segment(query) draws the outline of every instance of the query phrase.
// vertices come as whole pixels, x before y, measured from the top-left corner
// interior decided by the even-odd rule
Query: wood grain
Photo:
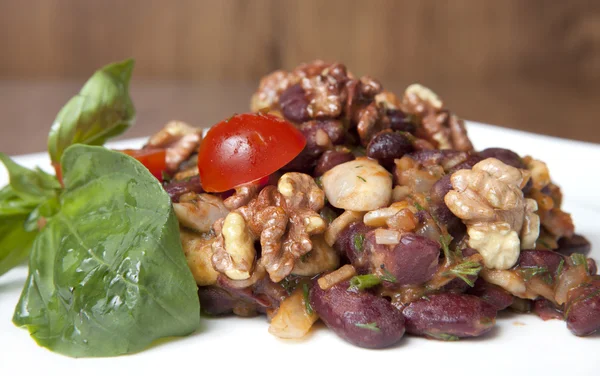
[[[433,88],[446,99],[448,106],[465,117],[538,132],[599,142],[600,94],[600,0],[555,1],[551,0],[422,0],[418,1],[386,0],[252,0],[195,1],[191,0],[111,0],[93,1],[71,0],[0,0],[0,85],[8,85],[1,90],[0,113],[14,113],[6,102],[13,82],[37,80],[51,98],[60,97],[73,80],[82,80],[104,63],[131,56],[136,59],[135,78],[155,89],[139,89],[140,103],[146,103],[145,95],[166,97],[160,108],[169,114],[168,92],[194,93],[198,98],[184,102],[197,107],[205,107],[203,101],[215,105],[212,96],[202,88],[211,87],[223,101],[217,107],[230,112],[238,109],[231,106],[227,93],[236,98],[248,95],[260,76],[280,67],[291,69],[300,62],[317,58],[342,61],[357,75],[367,74],[380,79],[386,87],[400,89],[413,82],[420,82]],[[56,112],[37,107],[30,110],[52,114],[49,122]],[[31,115],[10,119],[19,123],[27,121]],[[0,126],[3,135],[11,130],[4,121]],[[57,92],[46,91],[53,86]]]

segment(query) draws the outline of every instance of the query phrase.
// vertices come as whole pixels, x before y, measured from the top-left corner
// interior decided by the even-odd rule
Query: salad
[[[578,336],[588,336],[600,330],[600,282],[595,261],[586,257],[592,247],[575,229],[570,215],[561,209],[562,195],[543,161],[502,148],[477,150],[470,141],[463,121],[448,109],[433,91],[416,83],[397,96],[383,89],[379,81],[367,76],[357,78],[341,64],[318,61],[300,65],[292,71],[276,71],[263,78],[251,101],[251,112],[230,116],[206,132],[179,121],[170,122],[139,150],[110,150],[102,144],[124,132],[135,122],[135,109],[128,90],[134,64],[130,59],[100,68],[60,111],[49,132],[48,150],[56,175],[22,167],[0,152],[11,182],[0,191],[0,275],[27,260],[29,273],[13,315],[13,324],[25,328],[39,345],[71,357],[106,357],[139,352],[161,338],[189,335],[198,329],[203,315],[266,316],[271,334],[281,338],[302,338],[319,319],[342,339],[360,347],[381,348],[395,345],[407,334],[446,342],[485,335],[494,326],[498,311],[532,312],[543,318],[564,320],[569,331]]]

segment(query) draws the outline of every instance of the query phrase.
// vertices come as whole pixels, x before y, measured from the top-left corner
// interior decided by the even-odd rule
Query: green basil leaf
[[[0,190],[0,276],[21,263],[26,259],[38,229],[38,220],[42,217],[50,217],[53,213],[53,208],[57,207],[57,196],[60,185],[56,178],[40,170],[31,170],[17,164],[4,154],[0,152],[0,161],[6,166],[11,183]]]
[[[11,186],[7,185],[0,190],[0,220],[4,221],[13,216],[24,215],[30,213],[35,207],[35,202],[27,201],[17,194]]]
[[[110,64],[95,72],[82,88],[79,94],[70,99],[57,115],[50,132],[48,142],[48,150],[53,163],[58,163],[65,149],[73,144],[102,145],[108,139],[124,132],[133,122],[135,118],[135,110],[129,94],[129,84],[134,64],[133,60],[129,59],[122,62]]]
[[[0,153],[0,160],[5,166],[8,172],[11,186],[13,190],[12,194],[15,194],[28,203],[39,203],[47,197],[55,195],[57,190],[61,188],[57,179],[53,176],[39,169],[31,170],[19,165],[4,153]]]
[[[0,224],[0,276],[16,266],[22,263],[26,260],[37,232],[27,232],[23,225],[27,217],[27,214],[17,214],[9,218],[1,217]]]
[[[187,265],[181,245],[178,225],[169,197],[160,184],[141,163],[125,154],[94,146],[75,145],[67,149],[62,159],[65,189],[60,198],[60,211],[51,218],[35,240],[30,258],[28,278],[13,317],[14,324],[27,328],[38,344],[65,355],[77,357],[113,356],[140,351],[159,338],[191,334],[198,328],[200,317],[196,283]]]

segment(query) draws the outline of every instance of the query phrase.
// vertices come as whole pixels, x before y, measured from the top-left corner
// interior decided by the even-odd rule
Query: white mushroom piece
[[[323,189],[330,204],[334,207],[352,211],[364,212],[388,206],[390,202],[392,194],[392,179],[389,173],[375,161],[363,157],[355,160],[340,164],[331,169],[324,174],[322,178]]]
[[[520,253],[520,249],[530,249],[535,247],[535,243],[539,235],[540,220],[536,213],[537,203],[531,199],[525,199],[521,189],[527,181],[528,173],[508,165],[494,158],[488,158],[478,163],[470,170],[459,170],[452,175],[451,180],[453,189],[445,196],[445,202],[449,209],[466,224],[469,237],[469,246],[475,249],[482,255],[486,267],[494,269],[508,269],[515,265]]]

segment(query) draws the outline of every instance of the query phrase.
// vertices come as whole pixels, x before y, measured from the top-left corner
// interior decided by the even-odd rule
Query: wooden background
[[[156,130],[169,118],[178,118],[200,125],[209,125],[235,111],[243,111],[260,76],[280,67],[291,68],[301,62],[317,58],[342,61],[357,75],[368,74],[380,79],[386,88],[399,91],[411,82],[422,82],[440,94],[449,107],[465,118],[564,137],[600,142],[600,0],[555,1],[551,0],[431,0],[409,1],[377,0],[363,1],[319,0],[223,0],[219,1],[163,0],[0,0],[0,145],[0,150],[15,153],[41,149],[49,125],[61,106],[93,71],[108,62],[132,56],[136,59],[133,94],[138,110],[138,125],[131,135],[140,135]],[[32,141],[15,143],[12,135],[25,130]]]

